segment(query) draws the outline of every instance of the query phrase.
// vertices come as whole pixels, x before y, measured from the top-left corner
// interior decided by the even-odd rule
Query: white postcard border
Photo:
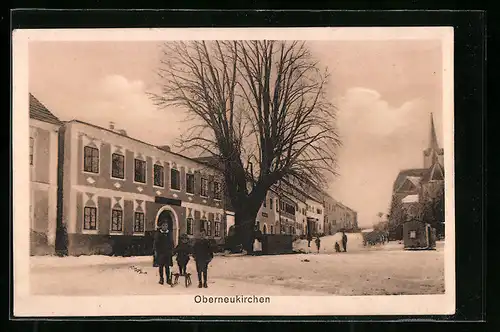
[[[367,28],[287,28],[271,29],[265,28],[221,29],[97,29],[61,29],[15,30],[13,34],[13,182],[13,257],[14,317],[39,316],[192,316],[211,315],[224,316],[241,315],[245,316],[312,315],[322,316],[353,315],[424,315],[453,314],[455,310],[455,226],[454,203],[453,78],[453,27],[371,27]],[[97,297],[43,296],[29,295],[29,211],[28,207],[29,191],[28,135],[29,128],[28,71],[28,45],[30,41],[94,41],[171,40],[176,39],[188,40],[197,39],[257,39],[340,40],[437,39],[443,42],[443,114],[445,185],[446,192],[445,205],[446,224],[445,263],[445,293],[440,295],[345,296],[271,296],[271,302],[267,304],[196,304],[192,296],[101,296]],[[164,305],[168,302],[175,303],[175,306]]]

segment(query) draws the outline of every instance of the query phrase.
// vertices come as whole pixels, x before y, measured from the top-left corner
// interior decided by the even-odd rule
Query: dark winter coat
[[[173,243],[171,237],[169,233],[164,233],[159,230],[157,230],[154,235],[154,249],[155,261],[157,265],[169,266],[173,266],[172,258],[173,252]]]
[[[195,243],[193,249],[193,251],[194,257],[197,263],[207,263],[211,261],[213,257],[213,252],[212,247],[209,242],[208,239],[198,239]]]
[[[347,235],[345,234],[343,234],[342,238],[342,242],[345,243],[347,243],[348,239],[347,241]]]
[[[321,241],[318,237],[315,241],[317,247],[319,248],[320,246]]]
[[[180,243],[174,250],[174,254],[177,254],[176,261],[179,263],[184,265],[188,263],[190,258],[189,255],[191,252],[191,248],[188,243]]]

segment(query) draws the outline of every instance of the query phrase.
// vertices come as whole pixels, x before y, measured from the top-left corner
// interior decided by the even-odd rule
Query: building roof
[[[296,195],[299,194],[305,198],[310,199],[319,203],[323,204],[324,198],[327,197],[334,201],[335,203],[340,205],[347,210],[356,213],[357,212],[348,207],[340,202],[324,191],[314,187],[311,182],[306,184],[308,188],[302,188],[297,185],[286,179],[281,179],[280,182],[282,184],[281,189],[281,195],[283,195],[283,189],[288,189],[287,186],[291,189],[289,190],[284,190],[285,195],[292,196],[296,199],[304,203],[306,202]],[[203,157],[192,158],[201,163],[211,166],[215,168],[223,169],[223,165],[221,160],[215,156],[207,156]],[[276,193],[280,190],[280,185],[279,183],[272,186],[270,190]],[[306,189],[311,189],[314,193],[308,192],[310,191]],[[295,190],[297,193],[292,192]]]
[[[196,157],[192,159],[200,163],[222,170],[224,169],[224,165],[221,159],[215,156],[206,156],[202,157]]]
[[[420,185],[421,179],[421,177],[415,176],[408,176],[407,179],[413,183],[411,184],[413,184],[417,187],[421,186]]]
[[[422,178],[422,182],[425,183],[433,180],[440,181],[444,180],[444,170],[442,166],[439,162],[435,162],[427,171],[423,176]]]
[[[163,152],[163,153],[167,153],[178,156],[184,159],[192,161],[212,168],[217,168],[208,164],[200,162],[197,158],[191,158],[181,154],[170,151],[166,146],[157,146],[140,140],[127,135],[126,132],[122,132],[116,131],[106,128],[90,123],[79,120],[74,119],[66,122],[69,123],[78,123],[92,127],[101,130],[115,134],[115,135],[125,137],[131,140],[148,146],[156,149]]]
[[[402,203],[417,203],[419,200],[419,196],[417,195],[410,195],[406,196],[406,197],[402,199]]]
[[[423,168],[420,168],[416,169],[408,169],[400,171],[393,185],[393,191],[394,191],[402,185],[405,180],[409,177],[418,177],[420,178],[424,176],[424,174],[429,170],[424,168]]]
[[[57,125],[62,125],[63,123],[55,116],[36,98],[29,92],[29,104],[30,118],[41,121]]]

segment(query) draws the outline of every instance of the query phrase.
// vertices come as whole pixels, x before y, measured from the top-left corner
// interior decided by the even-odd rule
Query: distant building
[[[269,190],[267,195],[260,208],[256,217],[256,227],[264,234],[276,234],[280,232],[278,226],[278,220],[279,202],[277,193],[273,190]]]
[[[338,222],[339,219],[337,213],[337,202],[334,198],[329,195],[325,193],[323,201],[324,201],[324,224],[325,234],[332,235],[336,233],[340,227],[340,225]]]
[[[427,235],[422,237],[421,232],[427,232],[428,227],[426,221],[422,219],[420,214],[421,208],[421,204],[439,190],[444,189],[444,166],[443,162],[444,150],[439,147],[432,114],[431,112],[429,146],[423,151],[423,168],[407,169],[400,172],[394,181],[391,208],[391,214],[389,220],[389,225],[390,237],[394,239],[408,239],[409,242],[416,238],[423,239],[431,237]],[[406,228],[402,226],[405,222],[409,222]]]
[[[37,99],[31,94],[29,94],[29,149],[30,177],[30,197],[29,201],[30,219],[30,248],[31,254],[49,254],[55,252],[56,231],[57,223],[57,200],[58,166],[58,133],[60,128],[63,123],[56,117]]]

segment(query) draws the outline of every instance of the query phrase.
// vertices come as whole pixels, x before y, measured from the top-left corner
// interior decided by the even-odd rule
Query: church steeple
[[[430,123],[431,127],[429,145],[429,149],[437,151],[439,151],[439,146],[435,129],[433,118],[433,113],[431,113],[430,116]]]
[[[433,118],[433,112],[430,115],[430,130],[429,143],[428,147],[424,152],[424,168],[429,168],[436,163],[440,163],[442,166],[443,160],[443,150],[439,146]]]

